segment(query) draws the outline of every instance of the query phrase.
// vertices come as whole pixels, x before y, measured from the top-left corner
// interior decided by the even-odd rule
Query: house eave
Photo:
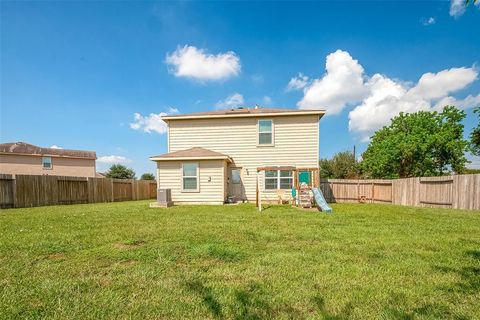
[[[191,161],[210,160],[224,160],[228,162],[232,162],[232,159],[229,157],[219,156],[217,157],[164,157],[150,157],[150,160],[155,162],[162,161]]]
[[[306,111],[287,112],[255,113],[232,114],[212,115],[187,115],[165,116],[161,117],[162,120],[167,121],[181,120],[202,119],[207,119],[230,118],[241,118],[252,117],[256,118],[261,117],[274,117],[291,116],[314,115],[318,115],[320,119],[325,114],[325,110],[304,110]]]

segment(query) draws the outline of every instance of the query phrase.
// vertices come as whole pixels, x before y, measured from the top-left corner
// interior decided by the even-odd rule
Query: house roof
[[[177,151],[155,156],[150,157],[150,160],[157,161],[182,160],[206,160],[223,159],[229,161],[231,161],[230,157],[227,155],[200,147],[195,147],[184,150]]]
[[[30,144],[23,142],[17,142],[13,143],[6,143],[0,144],[0,153],[9,154],[22,154],[27,155],[46,156],[50,156],[70,158],[78,158],[91,159],[95,160],[97,158],[95,151],[72,150],[66,149],[50,148],[46,148],[40,147]]]
[[[257,117],[280,116],[309,115],[318,115],[321,117],[325,114],[325,110],[304,110],[294,109],[272,108],[260,108],[256,107],[252,108],[244,107],[232,109],[225,109],[205,112],[201,112],[185,114],[171,115],[163,116],[162,119],[167,121],[183,119],[219,118],[244,117]]]

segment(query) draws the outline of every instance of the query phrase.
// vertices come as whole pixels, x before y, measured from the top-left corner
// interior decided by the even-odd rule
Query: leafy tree
[[[467,148],[468,142],[463,139],[463,126],[462,121],[465,117],[465,112],[458,109],[453,106],[445,106],[442,112],[430,112],[422,111],[410,114],[401,113],[392,119],[391,124],[382,128],[375,133],[367,149],[362,156],[361,169],[366,177],[377,178],[402,178],[406,177],[442,175],[451,170],[457,173],[463,172],[467,161],[464,154]]]
[[[474,112],[478,115],[479,119],[479,123],[478,123],[476,128],[474,128],[470,135],[470,149],[471,153],[477,156],[480,156],[480,106],[479,106],[474,109]]]
[[[358,177],[358,172],[357,163],[355,157],[353,153],[349,151],[344,151],[338,153],[334,155],[332,159],[322,159],[319,161],[320,169],[320,174],[322,178],[346,179],[350,179]]]
[[[110,169],[106,172],[106,176],[107,178],[126,179],[135,179],[135,172],[131,169],[124,166],[120,164],[115,164],[110,167]]]
[[[468,168],[462,173],[467,174],[480,174],[480,169],[472,169]]]
[[[140,178],[140,180],[155,180],[155,176],[151,173],[144,173]]]

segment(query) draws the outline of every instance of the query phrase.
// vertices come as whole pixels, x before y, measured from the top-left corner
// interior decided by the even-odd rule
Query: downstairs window
[[[293,172],[289,170],[265,170],[265,190],[290,189],[293,187]]]
[[[189,192],[195,192],[199,191],[199,170],[198,163],[183,163],[182,166],[182,191]]]

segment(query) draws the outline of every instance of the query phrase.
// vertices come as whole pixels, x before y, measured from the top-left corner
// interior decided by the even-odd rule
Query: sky
[[[340,151],[356,149],[359,154],[366,149],[370,135],[401,111],[438,110],[445,104],[454,104],[466,111],[465,136],[478,122],[471,109],[480,103],[480,38],[476,29],[480,22],[480,4],[465,7],[463,0],[446,1],[364,2],[359,1],[323,2],[130,2],[126,1],[106,2],[45,2],[0,2],[0,142],[22,141],[45,147],[90,150],[97,151],[97,171],[105,171],[112,163],[122,163],[134,169],[137,173],[154,172],[155,165],[148,157],[166,152],[166,127],[160,116],[167,114],[186,113],[245,106],[315,109],[325,109],[328,113],[320,122],[320,158],[330,157]],[[473,167],[480,167],[480,159],[470,157]]]

